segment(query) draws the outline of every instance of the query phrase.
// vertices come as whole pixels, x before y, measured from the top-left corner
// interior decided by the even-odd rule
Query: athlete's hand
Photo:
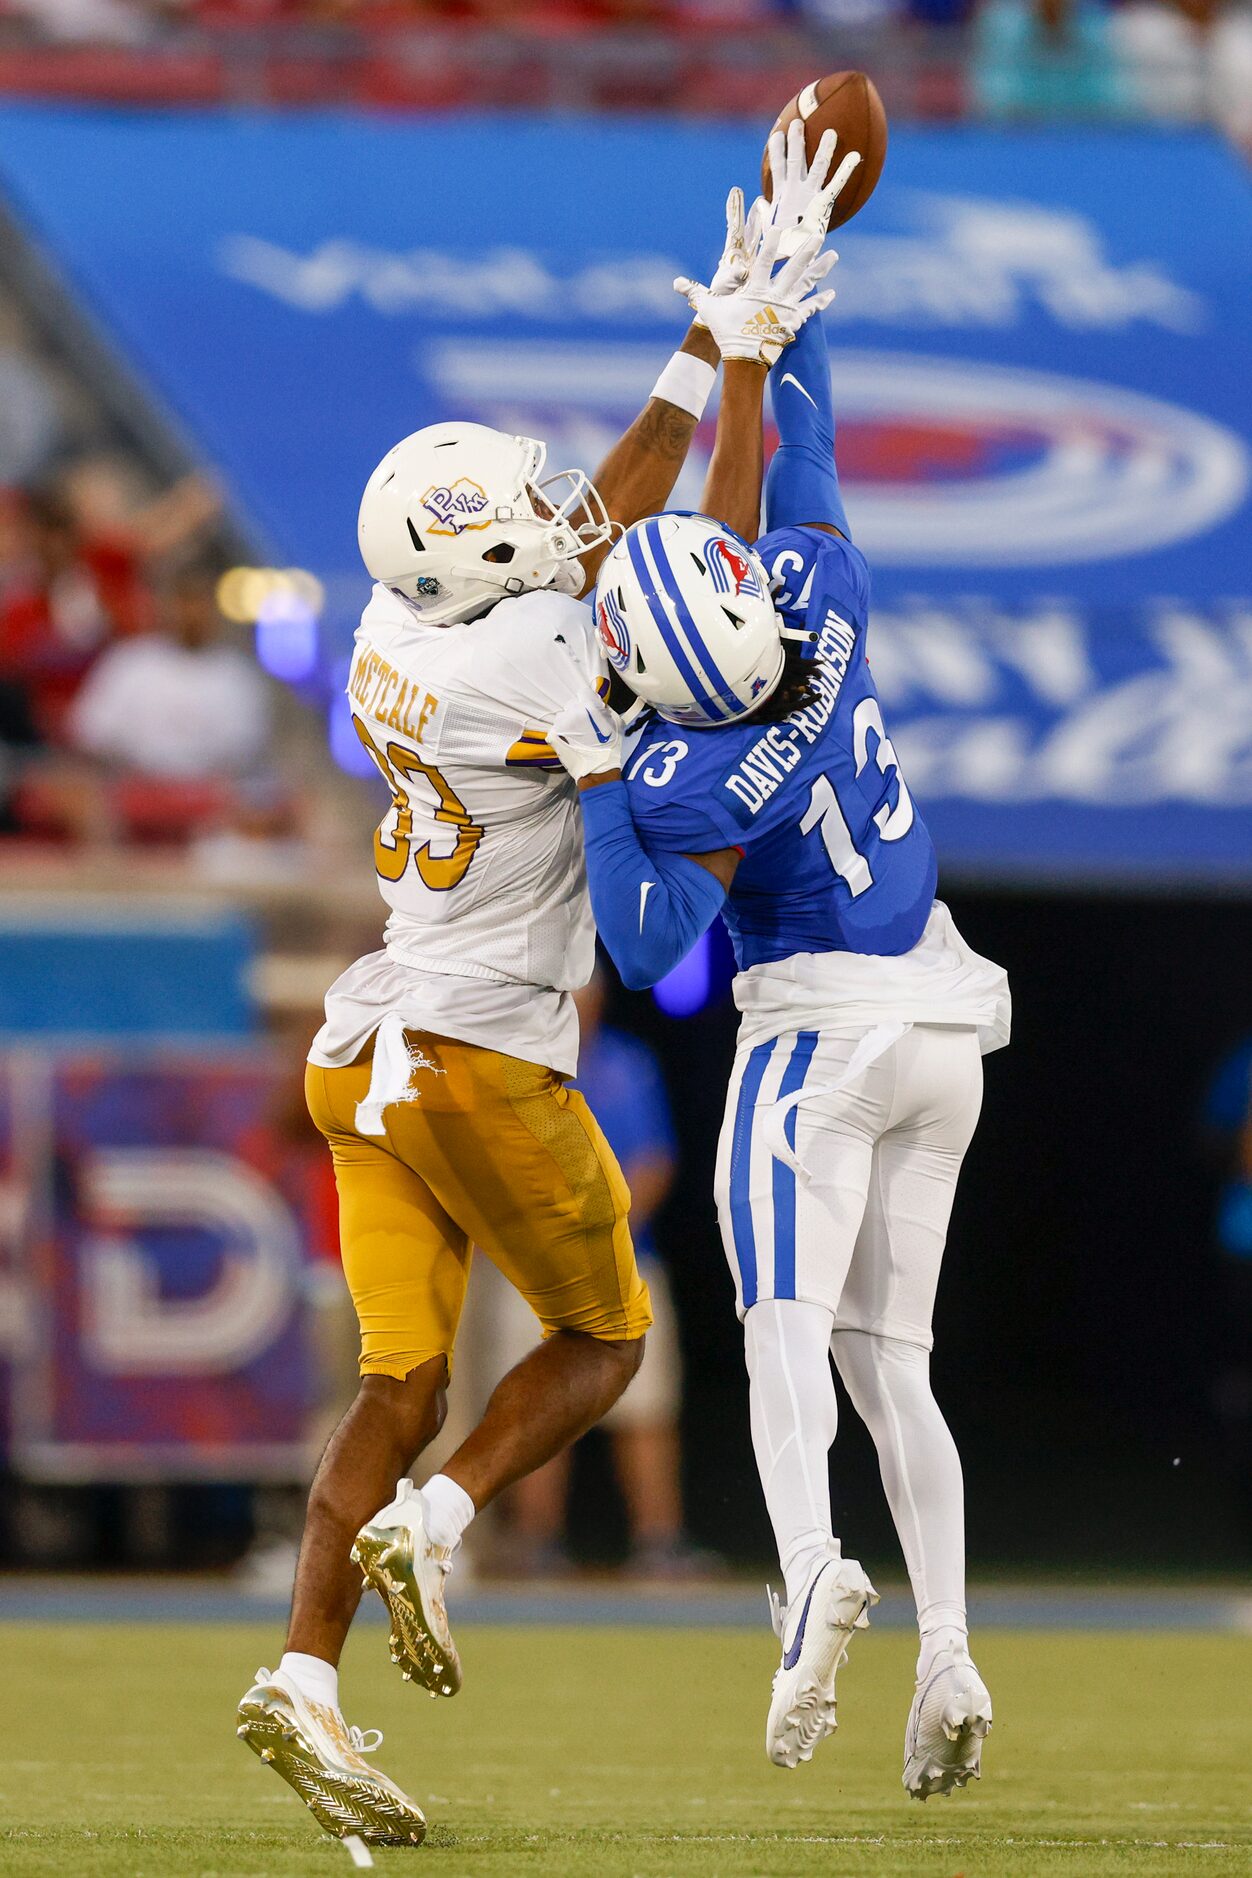
[[[862,160],[859,152],[846,152],[834,177],[828,177],[837,144],[837,133],[830,129],[821,137],[811,167],[807,162],[805,148],[805,128],[803,120],[796,117],[785,132],[773,131],[767,147],[773,194],[770,203],[758,205],[771,222],[781,230],[779,255],[789,256],[801,238],[802,225],[815,197],[820,193],[831,206]]]
[[[548,732],[548,742],[575,783],[590,777],[621,770],[623,748],[623,724],[616,712],[598,700],[569,706],[557,717]]]
[[[808,208],[797,226],[793,252],[774,273],[783,228],[775,221],[762,229],[750,256],[744,283],[728,292],[715,293],[712,288],[680,276],[673,284],[687,299],[698,320],[713,336],[723,360],[749,360],[772,364],[812,314],[823,310],[834,298],[833,290],[818,290],[818,285],[838,259],[834,251],[821,252],[825,226],[839,179],[835,183],[811,196]]]
[[[768,207],[762,197],[756,200],[745,218],[743,190],[736,186],[728,194],[726,206],[726,238],[721,258],[709,284],[709,292],[716,295],[729,294],[743,285],[747,278],[753,256],[760,241],[762,214]]]

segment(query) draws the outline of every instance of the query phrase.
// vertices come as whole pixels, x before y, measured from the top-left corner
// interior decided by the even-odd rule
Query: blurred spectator
[[[197,476],[183,478],[156,499],[144,502],[127,481],[126,467],[109,458],[89,458],[66,473],[56,485],[0,495],[0,682],[21,689],[42,740],[58,742],[68,708],[95,659],[113,638],[140,632],[153,618],[148,579],[153,566],[200,535],[215,520],[221,505],[215,490]]]
[[[631,1546],[628,1569],[643,1576],[688,1576],[707,1567],[709,1560],[688,1543],[683,1529],[678,1422],[681,1394],[681,1362],[670,1286],[652,1234],[652,1221],[671,1187],[676,1169],[676,1150],[668,1101],[656,1058],[644,1042],[602,1023],[605,988],[599,974],[576,997],[582,1030],[578,1083],[615,1151],[631,1189],[631,1227],[641,1268],[650,1288],[655,1319],[639,1375],[599,1426],[610,1436],[614,1464],[626,1507]],[[517,1484],[510,1494],[506,1557],[510,1571],[534,1575],[568,1568],[564,1539],[571,1455],[567,1452]],[[535,1344],[536,1322],[522,1297],[499,1279],[489,1292],[494,1309],[490,1355],[495,1377],[511,1367]],[[478,1259],[474,1283],[490,1282]]]
[[[1247,1038],[1220,1066],[1205,1099],[1204,1118],[1208,1131],[1218,1144],[1223,1164],[1223,1180],[1218,1199],[1215,1232],[1223,1304],[1215,1383],[1215,1406],[1227,1440],[1231,1469],[1246,1517],[1252,1518],[1252,1038]]]
[[[1111,41],[1108,8],[1097,0],[989,0],[977,13],[971,75],[975,98],[989,117],[1063,120],[1124,114],[1130,103],[1128,88]]]
[[[137,45],[150,36],[161,9],[125,0],[9,0],[7,11],[29,20],[44,39],[67,44],[96,44]]]
[[[224,624],[216,603],[216,573],[204,567],[186,570],[172,581],[163,601],[161,629],[112,645],[95,664],[76,699],[68,725],[72,747],[118,771],[189,780],[236,777],[258,767],[271,729],[268,686],[254,659],[238,647],[223,642]]]
[[[182,476],[154,496],[147,493],[136,469],[124,458],[109,453],[94,453],[81,458],[63,471],[58,484],[80,529],[89,541],[108,542],[127,549],[146,566],[152,567],[199,538],[221,517],[221,494],[212,482],[197,473]]]
[[[1123,60],[1136,109],[1147,118],[1188,120],[1208,114],[1224,131],[1252,153],[1252,8],[1245,1],[1224,5],[1221,0],[1128,0],[1112,17],[1114,44]]]
[[[146,599],[138,556],[128,544],[84,533],[65,495],[49,488],[12,499],[9,517],[9,562],[0,603],[0,677],[23,690],[42,738],[52,741],[59,735],[64,714],[94,659],[113,636],[136,631],[145,621]]]

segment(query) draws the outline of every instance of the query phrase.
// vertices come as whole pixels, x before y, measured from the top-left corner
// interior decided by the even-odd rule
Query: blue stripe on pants
[[[783,1162],[775,1157],[772,1169],[774,1225],[774,1297],[794,1299],[796,1295],[796,1185],[794,1172]],[[818,1040],[816,1030],[799,1033],[778,1092],[779,1102],[801,1088],[805,1080]],[[785,1130],[788,1143],[794,1150],[796,1141],[797,1109],[793,1108],[786,1119]]]
[[[767,1065],[775,1047],[773,1039],[755,1047],[751,1053],[740,1085],[732,1141],[730,1183],[730,1204],[732,1239],[738,1264],[744,1310],[750,1308],[757,1300],[758,1281],[756,1247],[751,1205],[751,1155],[756,1101]]]

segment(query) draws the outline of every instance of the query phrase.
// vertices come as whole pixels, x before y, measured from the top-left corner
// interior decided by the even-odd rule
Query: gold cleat
[[[381,1732],[348,1728],[338,1711],[309,1700],[284,1676],[260,1669],[255,1683],[239,1704],[237,1735],[298,1794],[323,1829],[334,1838],[358,1835],[365,1843],[378,1846],[421,1845],[428,1825],[421,1808],[396,1785],[362,1758],[382,1743]]]
[[[459,1656],[451,1635],[444,1600],[444,1583],[452,1564],[449,1550],[432,1545],[426,1534],[421,1497],[407,1478],[398,1483],[396,1499],[358,1532],[351,1555],[361,1568],[366,1585],[372,1586],[384,1600],[391,1620],[390,1655],[406,1680],[418,1683],[433,1696],[451,1696],[461,1689],[463,1678]]]

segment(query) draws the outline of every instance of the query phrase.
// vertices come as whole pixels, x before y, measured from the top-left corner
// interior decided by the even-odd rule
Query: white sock
[[[839,1549],[831,1531],[828,1455],[836,1433],[837,1405],[829,1358],[833,1316],[821,1306],[793,1300],[765,1300],[751,1307],[745,1316],[745,1352],[750,1384],[751,1431],[758,1469],[784,1575],[788,1605],[795,1605],[818,1562]]]
[[[323,1659],[301,1652],[284,1652],[279,1664],[279,1671],[289,1678],[306,1698],[319,1704],[337,1710],[339,1706],[338,1672],[336,1667]]]
[[[920,1346],[868,1333],[840,1330],[831,1339],[835,1362],[850,1397],[875,1442],[885,1491],[910,1577],[918,1614],[922,1647],[918,1674],[923,1675],[938,1651],[966,1638],[963,1478],[957,1449],[929,1386],[929,1353]]]
[[[935,1659],[945,1651],[968,1651],[968,1631],[963,1620],[957,1623],[921,1629],[919,1654],[917,1664],[917,1678],[919,1682],[925,1679]]]
[[[473,1501],[461,1486],[444,1474],[436,1474],[420,1489],[425,1508],[425,1520],[428,1537],[434,1545],[450,1549],[455,1547],[474,1516],[476,1510]]]

